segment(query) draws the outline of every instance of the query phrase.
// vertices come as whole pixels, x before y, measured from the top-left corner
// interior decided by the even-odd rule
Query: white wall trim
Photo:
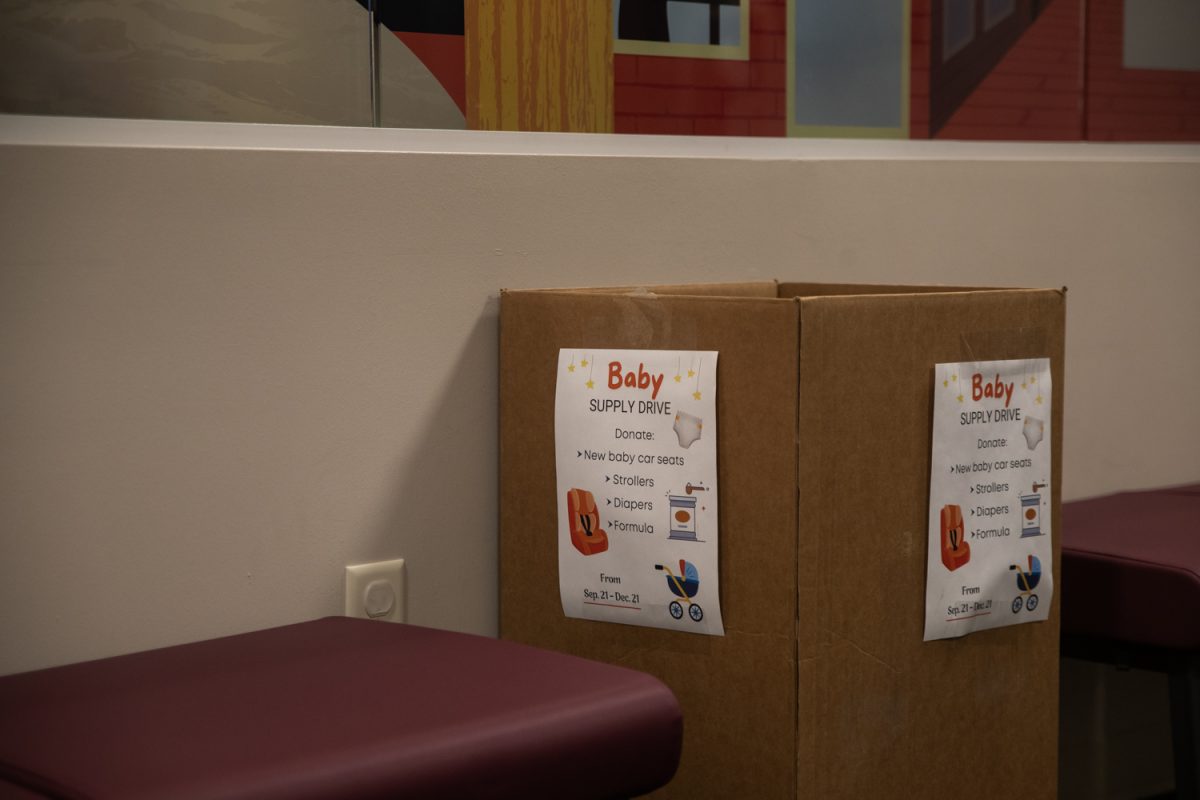
[[[822,139],[535,133],[339,127],[237,123],[0,115],[0,145],[245,150],[573,156],[596,157],[838,161],[947,161],[1200,162],[1200,144],[1051,143]]]

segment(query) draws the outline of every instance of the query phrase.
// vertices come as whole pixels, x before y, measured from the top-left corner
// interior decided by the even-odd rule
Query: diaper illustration
[[[948,570],[953,571],[967,563],[970,558],[970,548],[964,537],[964,526],[961,508],[957,505],[949,504],[942,507],[940,514],[941,544],[941,561]]]
[[[607,536],[600,526],[599,515],[593,495],[587,490],[572,488],[567,492],[567,505],[568,519],[571,541],[574,547],[585,556],[603,552],[608,549]]]
[[[1023,425],[1023,434],[1029,450],[1034,450],[1038,444],[1042,441],[1043,436],[1044,424],[1043,420],[1033,417],[1025,417]]]
[[[702,436],[702,420],[695,416],[682,412],[677,412],[675,418],[673,429],[677,435],[679,445],[686,449]]]

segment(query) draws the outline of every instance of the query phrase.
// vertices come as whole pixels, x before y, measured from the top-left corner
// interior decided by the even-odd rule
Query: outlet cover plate
[[[345,599],[344,612],[345,616],[393,622],[405,622],[407,618],[405,587],[405,562],[403,558],[357,565],[348,565],[345,569]]]

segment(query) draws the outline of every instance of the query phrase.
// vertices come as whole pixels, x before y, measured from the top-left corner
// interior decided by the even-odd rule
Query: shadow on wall
[[[415,624],[496,635],[498,623],[498,535],[496,470],[498,461],[497,405],[498,335],[498,296],[490,296],[481,310],[445,386],[435,400],[415,446],[407,449],[392,505],[384,511],[365,548],[372,558],[401,557],[407,559],[408,621]]]

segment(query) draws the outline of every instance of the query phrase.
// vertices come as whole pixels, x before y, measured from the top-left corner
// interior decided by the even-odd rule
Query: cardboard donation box
[[[1056,796],[1059,603],[1050,590],[1059,560],[1065,290],[763,283],[504,292],[501,297],[500,410],[501,421],[500,636],[648,672],[670,685],[683,706],[685,734],[680,770],[663,797],[843,797],[1050,798]],[[1049,359],[1042,417],[1028,447],[1049,465],[1033,487],[1002,476],[965,477],[952,503],[930,503],[934,393],[952,382],[936,365]],[[969,574],[998,543],[1022,538],[1020,496],[1034,498],[1042,532],[1040,608],[983,607]],[[991,613],[1004,626],[926,642],[926,572],[963,593],[964,619]],[[1005,564],[995,578],[1030,604],[1032,559],[1018,570]],[[715,447],[715,472],[663,474],[651,461],[697,464]],[[590,449],[571,438],[591,415],[606,438]],[[566,368],[579,392],[578,417],[563,416]],[[659,547],[636,568],[610,566],[635,547]],[[588,577],[577,611],[565,564]],[[631,422],[644,412],[666,414],[658,428]],[[1017,522],[979,521],[991,509],[1005,509]],[[603,751],[579,756],[589,769],[604,769]],[[593,458],[586,479],[561,473]],[[1006,383],[999,374],[993,382],[1003,406]],[[969,375],[956,402],[972,399]],[[1006,425],[1021,426],[1013,411],[1005,411]]]

